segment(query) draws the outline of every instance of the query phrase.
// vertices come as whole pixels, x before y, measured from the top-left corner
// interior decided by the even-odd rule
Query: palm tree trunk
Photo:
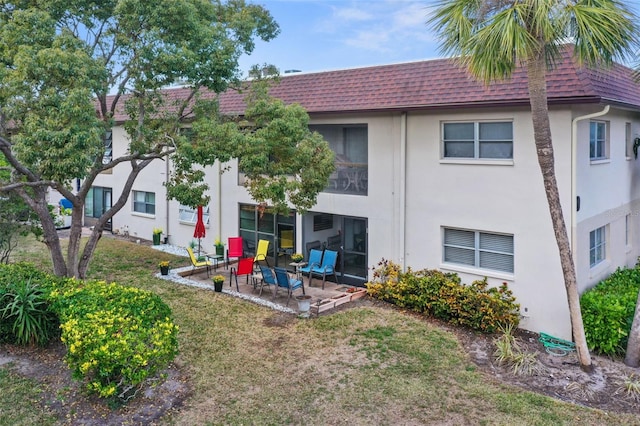
[[[547,102],[546,79],[546,65],[543,47],[536,55],[531,55],[527,64],[528,84],[535,141],[539,165],[541,170],[551,218],[559,252],[566,290],[574,342],[575,342],[579,361],[582,369],[588,372],[593,370],[590,354],[588,350],[580,308],[576,274],[572,254],[565,223],[555,174],[554,157]]]
[[[635,368],[640,366],[640,292],[639,292],[636,305],[634,317],[629,336],[624,363],[628,366]]]

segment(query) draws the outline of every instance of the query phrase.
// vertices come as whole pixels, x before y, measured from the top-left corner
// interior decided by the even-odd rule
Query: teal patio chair
[[[338,278],[336,274],[336,267],[338,252],[331,250],[324,250],[321,263],[314,263],[309,265],[310,269],[309,274],[309,286],[311,286],[312,279],[313,275],[322,275],[322,289],[324,290],[325,285],[326,277],[333,274],[336,283],[339,283]]]
[[[282,288],[286,288],[288,293],[287,302],[287,307],[290,300],[292,293],[299,288],[302,288],[303,295],[306,294],[304,289],[304,285],[301,280],[299,280],[296,278],[291,278],[288,273],[286,269],[281,267],[274,267],[274,271],[276,276],[277,285],[276,287],[276,291],[274,295],[274,300],[277,293],[277,289],[281,287]]]
[[[268,287],[273,286],[277,288],[277,284],[276,279],[272,271],[268,266],[258,265],[261,272],[262,277],[259,295],[260,297],[265,283]]]
[[[313,267],[319,267],[322,261],[323,252],[320,250],[314,249],[309,250],[309,257],[307,261],[307,265],[303,267],[299,267],[298,270],[301,274],[305,274],[305,273],[310,275]]]

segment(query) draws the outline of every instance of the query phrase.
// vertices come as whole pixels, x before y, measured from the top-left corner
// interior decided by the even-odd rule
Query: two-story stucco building
[[[415,269],[436,268],[459,273],[466,283],[487,276],[492,284],[507,282],[521,305],[524,328],[570,338],[570,324],[562,273],[535,148],[525,72],[519,69],[510,80],[485,87],[472,79],[449,59],[284,76],[271,93],[287,103],[298,102],[310,112],[312,128],[323,134],[336,154],[337,169],[315,207],[307,214],[259,215],[243,186],[235,161],[220,166],[230,168],[221,175],[218,165],[207,169],[211,203],[205,207],[207,227],[206,247],[212,247],[214,239],[242,235],[250,247],[259,239],[270,240],[270,264],[289,265],[291,252],[307,252],[307,247],[318,245],[340,249],[338,270],[341,281],[364,284],[372,267],[383,257]],[[567,56],[548,77],[549,105],[558,183],[575,259],[581,292],[621,266],[632,266],[640,254],[640,163],[633,150],[634,139],[640,134],[640,89],[633,81],[630,69],[620,66],[598,71],[580,68]],[[134,185],[129,204],[112,219],[113,230],[128,229],[129,234],[150,240],[153,227],[162,227],[170,243],[185,246],[193,239],[195,212],[165,198],[164,183],[171,165],[160,161],[143,171]],[[123,185],[127,164],[122,164],[97,179],[85,213],[87,219],[100,214]],[[222,112],[243,113],[242,96],[231,92],[221,95]],[[112,131],[113,156],[125,153],[128,138],[119,124]],[[181,96],[181,89],[172,89],[172,96]]]

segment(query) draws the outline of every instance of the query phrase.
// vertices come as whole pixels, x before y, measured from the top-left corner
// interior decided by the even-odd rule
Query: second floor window
[[[607,141],[607,127],[606,122],[598,121],[590,121],[590,160],[600,160],[608,158]]]
[[[155,193],[151,192],[137,191],[133,191],[133,211],[135,212],[153,215],[155,215]]]
[[[110,131],[105,132],[104,141],[105,149],[102,162],[103,164],[107,164],[111,162],[113,158],[113,135],[112,130],[108,130]]]
[[[443,158],[478,159],[513,159],[513,122],[447,122],[443,124],[442,132],[443,152]]]
[[[367,195],[368,191],[368,124],[356,124],[332,125],[309,125],[310,130],[319,132],[329,144],[335,155],[336,170],[330,177],[328,186],[324,191],[336,193],[346,193],[356,195]]]

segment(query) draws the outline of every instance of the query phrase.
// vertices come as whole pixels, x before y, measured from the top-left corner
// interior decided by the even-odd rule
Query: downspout
[[[220,160],[218,160],[218,164],[217,195],[217,223],[218,221],[217,228],[218,234],[217,238],[222,242],[222,224],[221,193],[221,177],[222,173]]]
[[[169,245],[170,227],[170,202],[165,192],[166,203],[166,223],[165,230],[166,228],[165,238],[165,242]],[[165,190],[166,192],[166,184],[169,179],[169,168],[170,170],[169,164],[170,158],[167,154],[165,164]]]
[[[407,125],[407,112],[401,112],[400,133],[400,166],[399,197],[399,204],[400,208],[399,215],[399,233],[400,239],[399,243],[401,251],[401,256],[400,263],[403,271],[406,271],[406,177]]]
[[[602,111],[577,117],[572,120],[571,147],[571,228],[571,248],[574,260],[574,266],[576,263],[576,240],[577,238],[575,229],[577,228],[577,126],[579,121],[590,119],[606,115],[609,111],[611,105],[606,105]]]

